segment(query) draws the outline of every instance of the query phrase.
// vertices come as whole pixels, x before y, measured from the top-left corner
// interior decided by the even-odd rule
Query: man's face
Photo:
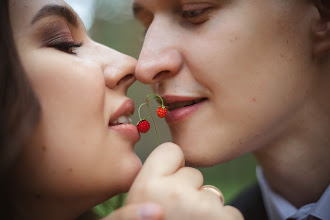
[[[163,97],[170,110],[166,119],[170,128],[174,141],[183,149],[187,161],[195,165],[207,166],[229,160],[267,145],[270,140],[284,139],[301,119],[300,112],[309,100],[306,95],[315,88],[317,75],[313,74],[312,43],[310,29],[312,6],[304,1],[296,0],[289,1],[273,0],[135,0],[133,7],[136,16],[147,29],[145,40],[139,59],[136,71],[137,79],[146,84],[152,84],[157,93]]]

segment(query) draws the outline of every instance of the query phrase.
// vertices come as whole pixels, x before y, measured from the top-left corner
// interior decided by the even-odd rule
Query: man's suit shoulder
[[[245,219],[246,220],[268,220],[267,214],[265,209],[263,200],[261,192],[261,190],[258,184],[256,184],[242,192],[229,204],[235,207],[241,211]]]

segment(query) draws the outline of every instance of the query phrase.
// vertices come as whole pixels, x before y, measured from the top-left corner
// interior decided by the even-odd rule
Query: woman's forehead
[[[12,25],[14,31],[14,33],[16,29],[21,31],[28,30],[32,23],[34,18],[38,13],[41,9],[47,5],[58,5],[65,6],[66,4],[64,1],[60,0],[9,0],[9,8],[11,25]]]

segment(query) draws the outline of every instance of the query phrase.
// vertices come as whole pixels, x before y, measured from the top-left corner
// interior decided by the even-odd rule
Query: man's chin
[[[219,161],[217,157],[216,159],[216,154],[210,154],[210,152],[205,146],[201,146],[197,144],[190,143],[186,143],[174,140],[174,143],[178,145],[182,150],[184,154],[185,160],[185,164],[186,166],[195,167],[207,167],[217,165]]]

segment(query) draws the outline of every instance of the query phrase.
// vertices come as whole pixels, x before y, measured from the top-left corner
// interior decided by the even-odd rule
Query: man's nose
[[[172,30],[170,24],[164,20],[155,18],[153,22],[148,29],[142,49],[139,58],[136,69],[136,78],[141,82],[145,84],[149,84],[158,83],[161,81],[173,76],[179,72],[182,66],[183,60],[181,54]]]

